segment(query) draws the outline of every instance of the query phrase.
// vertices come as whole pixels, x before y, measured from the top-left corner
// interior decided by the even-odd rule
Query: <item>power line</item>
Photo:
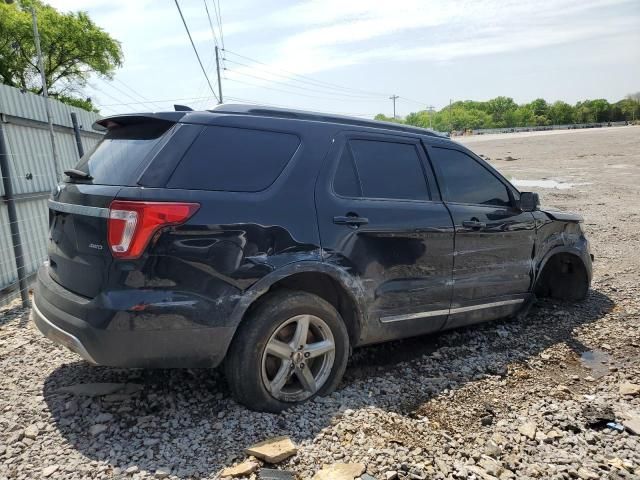
[[[141,99],[155,104],[158,105],[157,103],[150,100],[146,97],[133,88],[126,83],[119,79],[115,77],[114,76],[114,80],[123,86],[136,95]]]
[[[114,77],[113,79],[128,90],[141,99],[145,101],[140,103],[144,103],[148,102],[149,105],[154,104],[157,106],[155,107],[161,107],[157,103],[152,100],[150,100],[132,87],[126,84],[126,83],[119,79]],[[104,80],[100,79],[101,80],[111,86],[114,86]]]
[[[187,97],[168,99],[157,99],[152,101],[155,103],[162,103],[166,102],[168,103],[177,101],[192,100],[197,100],[210,99],[212,96],[204,96],[200,97]],[[105,107],[116,106],[120,106],[139,105],[145,102],[129,102],[127,103],[118,103],[101,105]]]
[[[102,105],[94,100],[92,100],[92,104],[93,103],[100,109],[106,109],[110,111],[114,114],[120,113],[115,109],[104,105]]]
[[[217,5],[217,10],[216,7],[216,1],[212,0],[213,5],[215,10],[216,10],[216,17],[221,39],[222,49],[224,50],[225,48],[224,37],[222,25],[222,21],[220,4],[219,0],[218,0]]]
[[[97,91],[99,95],[104,95],[106,96],[115,102],[119,102],[121,99],[115,97],[103,89],[100,88],[96,85],[89,82],[89,84],[93,89]],[[103,105],[106,107],[115,106],[126,105],[128,104],[117,103],[115,104]],[[132,104],[137,104],[139,105],[145,103],[143,102],[135,102]],[[117,112],[120,113],[122,112]]]
[[[121,94],[125,96],[134,101],[137,101],[138,99],[129,94],[115,85],[114,84],[103,81],[103,85],[107,85],[117,91]],[[142,102],[139,103],[143,105],[144,105],[148,108],[150,107],[153,111],[156,107],[152,107],[152,102],[146,101]]]
[[[203,100],[200,100],[199,103],[200,104],[204,103],[207,99],[211,99],[210,95],[206,97],[205,96],[207,88],[206,79],[202,78],[201,77],[198,88],[197,87],[196,91]],[[211,55],[211,57],[207,67],[207,72],[211,72],[215,63],[215,55]]]
[[[336,92],[336,93],[313,89],[305,86],[291,85],[290,83],[262,77],[237,70],[232,70],[227,68],[226,70],[233,73],[254,78],[260,80],[283,85],[289,88],[294,88],[321,94],[325,96],[319,98],[331,98],[331,96],[338,97],[338,99],[343,99],[348,98],[353,100],[366,101],[371,101],[371,98],[355,97],[352,95],[345,93]],[[298,93],[293,91],[290,93]],[[234,80],[231,77],[229,80]]]
[[[218,104],[223,103],[222,85],[220,75],[219,45],[218,44],[214,28],[211,19],[209,11],[207,4],[207,0],[203,0],[208,20],[213,38],[214,42],[216,69],[217,78],[218,94]],[[215,8],[215,2],[213,2],[214,10]],[[221,36],[223,32],[220,30]],[[221,25],[218,23],[219,27]]]
[[[427,102],[423,102],[416,100],[411,99],[403,96],[398,97],[400,98],[411,103],[414,103],[422,106],[426,105]]]
[[[341,100],[338,98],[331,98],[326,96],[312,95],[295,91],[282,89],[259,84],[232,78],[227,78],[227,80],[259,88],[262,88],[274,91],[301,96],[312,98],[327,100]]]
[[[202,71],[207,81],[207,83],[214,97],[219,101],[219,100],[213,88],[201,60],[199,55],[184,17],[178,2],[178,0],[174,0],[179,13],[195,54]]]
[[[285,82],[278,81],[270,78],[261,78],[261,79],[277,83],[282,83],[294,88],[304,88],[299,86],[290,84],[289,82],[298,82],[303,84],[309,90],[327,94],[347,96],[351,98],[371,99],[376,98],[382,99],[382,96],[378,96],[354,94],[349,92],[336,92],[335,88],[322,85],[317,85],[311,82],[305,80],[301,80],[285,75],[270,72],[266,69],[251,66],[244,63],[233,60],[225,59],[230,63],[247,68],[264,72],[269,75],[282,78],[289,81]],[[232,72],[243,74],[245,74],[236,70]],[[318,90],[320,89],[326,89],[324,90]]]
[[[278,69],[256,59],[225,49],[225,52],[248,61],[262,65],[263,67],[251,65],[226,58],[222,58],[227,62],[250,69],[259,71],[271,76],[281,78],[291,82],[297,82],[305,85],[309,85],[309,91],[327,94],[329,93],[319,89],[331,90],[330,95],[338,95],[349,96],[352,100],[356,97],[365,98],[391,98],[388,94],[380,93],[344,86],[330,82],[315,79],[311,77],[299,74],[283,69]],[[399,99],[422,106],[428,103],[406,97],[397,95],[392,95],[395,97],[394,102]],[[266,81],[287,84],[279,81],[272,78],[253,77]],[[234,69],[233,72],[245,75],[251,75]],[[302,87],[286,84],[291,88],[302,88]],[[272,70],[278,70],[287,74],[276,73]]]
[[[213,38],[215,46],[217,47],[218,46],[218,42],[210,15],[209,10],[207,4],[207,0],[203,0],[208,20]],[[215,1],[213,4],[215,9]]]
[[[158,106],[158,108],[164,108],[162,103],[167,102],[167,103],[176,101],[196,99],[204,98],[207,99],[211,98],[210,96],[204,97],[192,97],[169,99],[148,99],[144,101],[140,101],[123,91],[117,88],[115,85],[105,82],[104,83],[124,95],[133,100],[132,102],[122,102],[120,98],[115,97],[103,88],[99,88],[99,86],[90,82],[89,85],[100,95],[104,95],[116,103],[108,104],[102,104],[95,102],[100,108],[106,108],[115,113],[123,113],[113,108],[114,107],[123,107],[145,105],[149,106],[152,103]]]
[[[388,93],[373,92],[349,87],[342,86],[334,83],[319,80],[303,75],[298,74],[281,68],[276,69],[289,74],[293,76],[305,79],[308,81],[344,90],[362,93],[377,97],[384,97],[388,96]],[[249,61],[263,65],[270,68],[275,69],[264,62],[236,53],[225,48],[224,51],[231,54]]]

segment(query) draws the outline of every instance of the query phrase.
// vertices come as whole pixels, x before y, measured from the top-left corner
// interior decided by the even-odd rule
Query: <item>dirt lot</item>
[[[541,192],[543,204],[582,213],[596,259],[593,285],[588,300],[578,305],[540,303],[522,320],[501,321],[465,329],[362,349],[354,354],[344,382],[336,393],[279,415],[251,413],[230,400],[221,374],[203,371],[129,371],[89,366],[41,337],[28,322],[28,312],[16,308],[0,314],[0,478],[215,478],[223,468],[245,460],[244,447],[278,435],[288,435],[298,446],[298,454],[271,468],[293,471],[300,478],[311,478],[325,463],[363,463],[367,473],[362,478],[506,478],[640,478],[640,386],[640,340],[640,126],[558,133],[487,136],[461,140],[517,182],[548,180],[555,188],[521,187]],[[105,382],[128,384],[91,386],[92,391],[71,393],[63,388]]]

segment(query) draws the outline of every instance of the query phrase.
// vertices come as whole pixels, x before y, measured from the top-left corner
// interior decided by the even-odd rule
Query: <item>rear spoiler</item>
[[[178,111],[174,112],[144,113],[116,115],[103,118],[95,122],[92,126],[93,129],[98,131],[105,132],[110,129],[128,125],[132,125],[142,123],[153,123],[157,122],[176,123],[188,112],[182,111]]]

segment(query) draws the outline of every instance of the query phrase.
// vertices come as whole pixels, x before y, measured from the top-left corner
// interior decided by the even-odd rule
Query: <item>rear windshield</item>
[[[174,172],[167,186],[171,188],[209,190],[254,192],[264,190],[276,180],[299,147],[300,140],[296,135],[285,133],[250,129],[212,126],[205,128],[186,153]]]
[[[159,121],[111,128],[101,141],[92,149],[85,154],[75,168],[92,176],[91,184],[134,186],[137,180],[161,141],[162,137],[174,123]]]

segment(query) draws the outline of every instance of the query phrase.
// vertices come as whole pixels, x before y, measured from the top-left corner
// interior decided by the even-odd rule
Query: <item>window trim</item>
[[[496,175],[497,172],[493,171],[493,168],[486,164],[475,156],[473,153],[465,149],[457,148],[453,145],[425,144],[431,167],[432,166],[442,197],[442,201],[448,204],[459,205],[464,205],[489,208],[499,208],[517,210],[517,201],[512,190],[514,187],[500,174]],[[443,180],[443,176],[438,165],[433,160],[434,153],[431,150],[436,148],[455,151],[465,155],[470,158],[483,168],[499,182],[505,187],[510,203],[509,205],[491,205],[476,203],[449,201],[445,198],[448,196],[448,190]]]
[[[433,189],[438,185],[432,185],[425,170],[427,165],[424,163],[429,161],[427,157],[420,139],[421,138],[358,132],[341,132],[334,137],[334,141],[338,144],[336,153],[332,155],[333,159],[333,163],[330,170],[330,184],[329,186],[331,194],[338,198],[353,201],[373,201],[396,202],[428,203],[441,202],[441,200],[434,200]],[[424,199],[393,198],[381,197],[367,197],[363,194],[359,197],[345,196],[335,191],[334,184],[338,167],[345,149],[348,147],[352,158],[352,163],[360,189],[361,193],[363,192],[362,184],[355,159],[355,156],[349,142],[353,140],[376,141],[380,142],[412,145],[416,152],[418,163],[423,174],[428,198]],[[336,141],[339,137],[339,143]]]

